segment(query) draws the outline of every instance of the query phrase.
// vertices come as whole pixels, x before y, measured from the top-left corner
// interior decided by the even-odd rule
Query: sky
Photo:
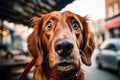
[[[68,5],[60,11],[68,11],[66,10],[71,11],[82,16],[86,16],[86,15],[90,16],[93,20],[102,19],[106,18],[105,17],[105,0],[75,0],[75,1]]]

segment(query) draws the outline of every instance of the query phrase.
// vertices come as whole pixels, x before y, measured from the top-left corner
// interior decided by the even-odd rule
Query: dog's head
[[[78,15],[68,11],[62,13],[55,11],[40,17],[42,18],[36,17],[35,17],[31,20],[33,20],[34,30],[28,37],[28,41],[27,39],[28,44],[28,48],[31,53],[32,53],[33,57],[37,60],[35,65],[40,66],[38,65],[42,66],[41,65],[46,68],[49,69],[57,74],[62,75],[64,75],[76,72],[79,68],[80,70],[81,63],[81,59],[83,63],[89,66],[90,64],[91,66],[91,56],[93,51],[95,47],[94,36],[90,29],[90,28],[87,22],[87,17],[82,17]]]

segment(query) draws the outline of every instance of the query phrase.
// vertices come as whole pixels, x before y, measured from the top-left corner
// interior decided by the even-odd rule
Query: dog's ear
[[[83,39],[82,44],[79,45],[81,45],[80,50],[81,57],[82,61],[85,65],[90,66],[92,62],[91,61],[91,57],[95,47],[95,41],[94,34],[92,32],[88,23],[88,18],[86,16],[84,17],[79,16],[80,21],[83,27],[83,30],[82,35]]]
[[[37,17],[33,17],[35,18],[32,18],[32,25],[34,28],[33,32],[29,35],[27,39],[28,47],[29,52],[32,54],[35,59],[37,59],[39,56],[42,62],[43,56],[43,54],[41,46],[41,31],[42,25],[41,18]]]

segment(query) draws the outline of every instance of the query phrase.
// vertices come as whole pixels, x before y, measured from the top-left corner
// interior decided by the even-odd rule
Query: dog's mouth
[[[70,77],[75,75],[78,71],[78,70],[75,66],[71,61],[63,60],[64,61],[60,61],[56,66],[55,70],[56,74],[60,75],[61,76],[65,76],[69,77],[70,75]]]
[[[61,61],[57,64],[55,69],[58,74],[62,74],[62,75],[71,73],[72,72],[75,70],[75,67],[72,62],[71,62],[67,60],[63,60]]]
[[[62,71],[70,71],[68,70],[72,69],[72,67],[73,67],[71,62],[67,61],[64,61],[60,62],[57,66],[58,69]]]

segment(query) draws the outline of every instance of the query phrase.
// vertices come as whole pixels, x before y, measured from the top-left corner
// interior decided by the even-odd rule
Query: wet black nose
[[[56,39],[55,46],[55,50],[58,54],[60,56],[64,58],[65,58],[71,54],[73,50],[74,46],[73,45],[72,40],[68,39],[58,39],[57,41]]]

